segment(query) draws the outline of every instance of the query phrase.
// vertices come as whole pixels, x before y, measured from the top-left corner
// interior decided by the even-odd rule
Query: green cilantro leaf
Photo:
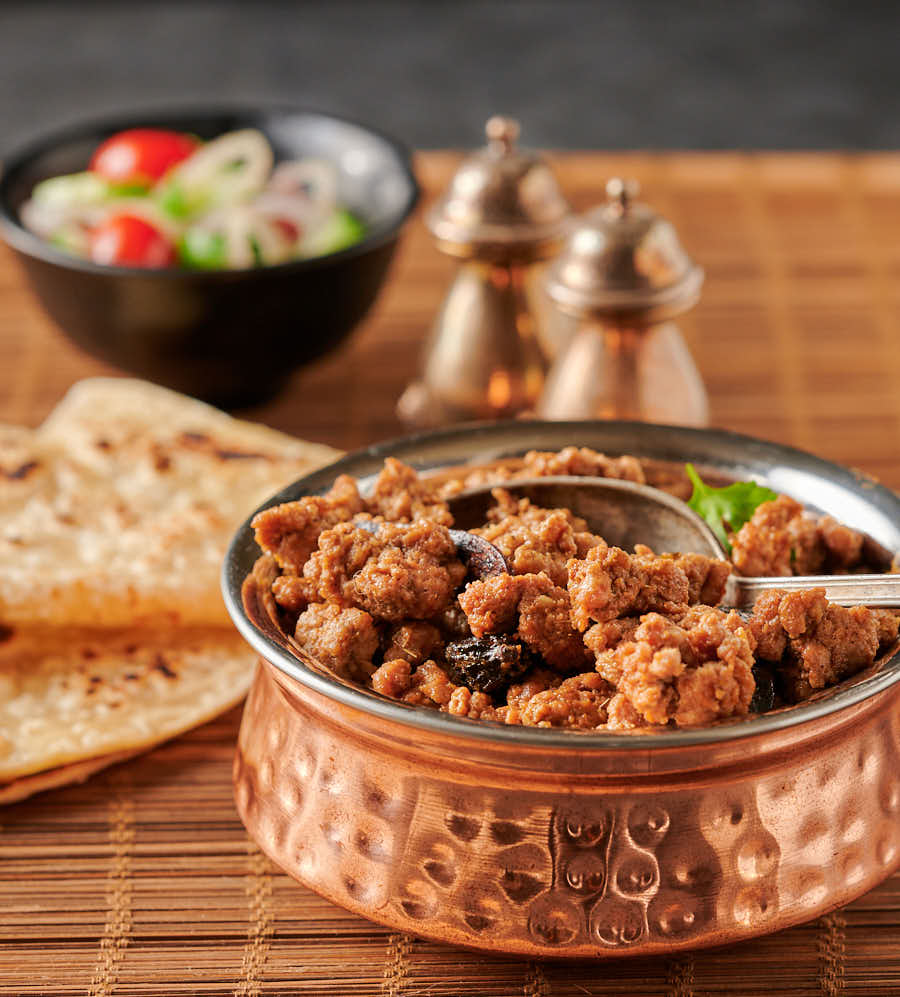
[[[759,505],[777,498],[777,493],[752,481],[737,482],[722,488],[711,487],[704,483],[691,463],[685,465],[686,472],[693,486],[693,492],[687,504],[706,521],[726,550],[730,555],[731,546],[726,529],[726,523],[732,532],[739,530],[752,516]]]

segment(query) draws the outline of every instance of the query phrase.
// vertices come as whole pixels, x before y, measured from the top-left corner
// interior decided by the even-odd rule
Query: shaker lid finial
[[[606,183],[607,201],[580,218],[571,229],[562,252],[553,263],[547,277],[547,292],[562,310],[574,315],[608,317],[635,324],[650,324],[670,318],[687,310],[697,302],[704,277],[703,271],[687,254],[672,223],[647,205],[638,201],[639,187],[636,181],[615,176]]]
[[[504,154],[508,154],[512,152],[520,133],[520,125],[516,119],[499,115],[494,115],[486,122],[485,131],[489,144],[496,150]]]
[[[426,215],[426,223],[443,251],[461,257],[480,256],[495,258],[545,258],[558,248],[564,236],[571,210],[546,159],[538,153],[517,146],[520,127],[516,119],[495,115],[485,125],[487,144],[465,158],[453,176],[447,189]]]

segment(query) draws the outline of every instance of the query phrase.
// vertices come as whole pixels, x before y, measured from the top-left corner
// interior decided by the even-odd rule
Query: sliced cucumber
[[[331,214],[324,223],[304,240],[301,249],[301,255],[305,257],[321,256],[337,252],[358,243],[366,234],[366,226],[354,215],[345,209],[338,209]]]
[[[214,270],[226,268],[226,238],[221,232],[212,232],[199,228],[188,228],[179,240],[177,246],[179,261],[186,267],[193,269]]]
[[[33,189],[32,198],[37,205],[59,208],[81,205],[87,206],[102,203],[110,194],[110,184],[95,173],[87,171],[84,172],[50,178],[39,183]]]
[[[49,240],[52,245],[64,252],[74,256],[83,257],[87,255],[89,239],[85,229],[77,224],[72,224],[56,231]]]

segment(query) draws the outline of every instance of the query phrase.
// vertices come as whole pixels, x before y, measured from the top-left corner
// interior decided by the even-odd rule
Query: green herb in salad
[[[720,488],[709,486],[703,482],[693,465],[689,463],[684,466],[694,490],[687,504],[705,520],[730,555],[732,548],[727,531],[736,532],[750,519],[757,508],[763,503],[777,499],[777,493],[752,481],[739,482]]]

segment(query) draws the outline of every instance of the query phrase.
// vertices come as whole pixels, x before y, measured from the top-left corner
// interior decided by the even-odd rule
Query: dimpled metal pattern
[[[651,763],[629,777],[624,749],[620,774],[609,759],[593,773],[583,750],[535,752],[525,760],[515,748],[428,737],[334,703],[262,663],[245,709],[234,770],[236,803],[244,823],[270,857],[298,880],[341,906],[403,931],[491,951],[577,957],[656,953],[739,940],[804,921],[857,896],[887,876],[900,861],[900,710],[894,689],[867,702],[846,717],[792,732],[791,739],[764,736],[744,742],[736,755],[720,758],[717,750],[693,748],[657,776]]]

